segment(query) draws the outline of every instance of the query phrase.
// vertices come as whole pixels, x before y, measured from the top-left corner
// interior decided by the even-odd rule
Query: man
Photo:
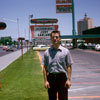
[[[48,91],[49,100],[57,100],[57,92],[58,94],[58,99],[61,100],[68,100],[68,88],[70,88],[71,84],[70,78],[71,80],[71,74],[72,70],[71,66],[73,62],[69,51],[68,49],[61,46],[60,43],[60,31],[52,31],[50,37],[50,38],[52,42],[52,46],[48,49],[45,51],[43,61],[42,60],[43,67],[44,83],[45,87]]]

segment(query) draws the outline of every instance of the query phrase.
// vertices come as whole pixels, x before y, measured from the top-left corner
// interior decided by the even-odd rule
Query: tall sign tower
[[[75,28],[75,19],[74,6],[74,0],[56,0],[56,13],[72,13],[72,29],[73,27],[72,32],[73,36],[76,35]],[[75,46],[75,39],[73,39],[73,49]]]

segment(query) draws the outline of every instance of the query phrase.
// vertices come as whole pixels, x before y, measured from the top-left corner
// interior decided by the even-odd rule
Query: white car
[[[33,47],[33,50],[44,49],[50,48],[48,46],[44,45],[38,45],[35,47]]]
[[[95,45],[95,50],[100,50],[100,44],[96,44],[98,45]]]

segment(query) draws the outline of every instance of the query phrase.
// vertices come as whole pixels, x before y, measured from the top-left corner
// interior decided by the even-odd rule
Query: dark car
[[[87,47],[88,46],[84,45],[84,43],[83,43],[79,45],[78,48],[83,49],[87,49]]]

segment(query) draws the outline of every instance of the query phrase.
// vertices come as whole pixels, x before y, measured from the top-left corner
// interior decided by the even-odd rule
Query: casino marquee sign
[[[30,23],[31,22],[33,24],[51,24],[59,22],[58,21],[58,19],[48,18],[41,18],[37,19],[31,19]]]

